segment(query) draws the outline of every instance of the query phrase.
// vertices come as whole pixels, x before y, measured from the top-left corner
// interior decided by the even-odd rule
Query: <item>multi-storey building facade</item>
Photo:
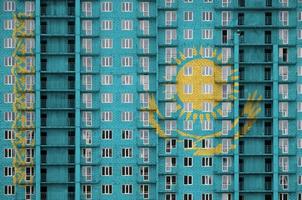
[[[302,112],[302,0],[91,0],[2,0],[1,4],[0,61],[1,65],[0,110],[1,178],[0,199],[32,199],[41,200],[102,199],[200,200],[302,200]]]

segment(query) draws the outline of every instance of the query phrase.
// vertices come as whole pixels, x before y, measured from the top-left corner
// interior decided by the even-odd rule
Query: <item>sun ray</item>
[[[191,116],[191,112],[187,112],[186,119],[187,120],[189,120]]]
[[[199,115],[195,113],[194,115],[193,113],[193,122],[195,123],[196,120],[198,116]]]

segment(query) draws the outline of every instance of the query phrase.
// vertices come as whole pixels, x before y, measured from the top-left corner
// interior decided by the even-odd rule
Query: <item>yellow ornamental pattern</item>
[[[193,120],[193,124],[201,124],[205,120],[214,120],[222,116],[222,112],[221,103],[226,100],[229,102],[235,100],[238,92],[239,81],[238,71],[234,71],[231,66],[223,66],[231,69],[226,73],[221,66],[222,55],[217,53],[217,48],[213,53],[214,59],[209,59],[204,57],[203,48],[201,47],[199,51],[195,48],[193,50],[193,58],[188,58],[181,52],[176,60],[178,71],[176,78],[176,94],[175,98],[176,106],[177,118],[183,120]],[[178,128],[175,131],[178,136],[178,141],[176,142],[182,143],[184,138],[191,139],[193,140],[193,147],[185,151],[192,151],[195,156],[205,156],[221,154],[223,153],[223,144],[217,144],[208,148],[203,147],[206,139],[219,139],[222,135],[222,130],[217,131],[217,130],[203,132],[199,131],[195,132],[191,131],[184,131]],[[247,134],[252,127],[256,120],[257,115],[260,113],[261,109],[258,102],[263,98],[257,94],[256,90],[253,94],[250,94],[242,111],[231,123],[230,128],[233,132],[233,141],[238,140],[240,136]],[[161,127],[157,119],[165,119],[163,113],[161,113],[154,97],[152,97],[150,101],[150,105],[156,112],[150,112],[150,123],[152,127],[156,129],[156,133],[163,138],[167,138],[170,136],[165,134],[165,127]],[[242,116],[248,119],[246,124],[238,131],[234,133],[234,127],[239,125],[239,116]],[[212,112],[204,112],[204,102],[210,102],[213,106]],[[185,107],[184,106],[189,103],[193,105],[192,112],[186,112]],[[228,150],[233,150],[237,147],[232,144],[228,147]],[[229,92],[224,93],[225,89]]]
[[[15,174],[13,178],[14,184],[18,184],[24,185],[24,183],[29,184],[33,184],[33,177],[35,176],[26,177],[26,167],[34,167],[34,161],[29,157],[33,156],[33,149],[35,145],[35,142],[33,138],[34,127],[34,119],[29,121],[26,116],[28,114],[33,114],[34,108],[34,84],[28,84],[26,80],[29,75],[33,75],[35,72],[35,68],[33,63],[34,59],[32,54],[34,53],[33,49],[26,49],[25,40],[34,36],[34,30],[28,31],[26,28],[26,24],[29,19],[34,19],[33,15],[20,13],[14,15],[13,20],[14,18],[15,25],[12,36],[15,42],[15,49],[13,53],[13,57],[15,62],[11,70],[11,74],[15,77],[15,83],[12,91],[15,96],[15,101],[13,104],[12,108],[15,115],[15,119],[12,124],[12,128],[15,134],[15,138],[12,142],[12,147],[15,151],[15,156],[12,163],[15,170]],[[29,60],[26,58],[32,58]]]

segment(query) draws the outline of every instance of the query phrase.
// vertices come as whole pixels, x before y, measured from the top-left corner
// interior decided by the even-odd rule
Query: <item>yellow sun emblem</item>
[[[202,124],[204,120],[209,121],[215,120],[223,115],[222,102],[232,102],[239,99],[237,97],[238,91],[238,82],[239,78],[238,74],[238,70],[233,70],[231,66],[223,65],[223,67],[221,62],[222,54],[216,55],[218,50],[214,50],[212,59],[203,57],[203,52],[201,47],[199,52],[194,47],[193,52],[193,58],[186,58],[183,53],[179,53],[179,57],[175,59],[176,61],[178,70],[176,78],[176,92],[175,96],[176,108],[176,114],[179,120],[193,120],[193,123],[198,123],[197,118]],[[179,136],[178,142],[182,142],[185,137],[193,140],[193,148],[189,149],[194,151],[194,155],[207,155],[222,154],[222,144],[218,144],[214,147],[206,148],[202,147],[202,143],[204,139],[219,138],[222,134],[222,130],[209,129],[205,131],[198,131],[198,133],[193,133],[193,131],[186,131],[178,127],[176,131]],[[252,119],[241,128],[241,135],[247,133],[255,122],[255,117],[260,112],[259,103],[253,100],[259,100],[262,98],[255,92],[249,96],[248,100],[240,114]],[[156,118],[158,117],[164,120],[164,116],[159,110],[155,98],[151,98],[151,106],[156,112],[151,114],[151,126],[155,128],[157,133],[160,137],[170,137],[165,134],[164,129],[160,126]],[[238,116],[232,120],[230,127],[232,129],[239,124],[239,116]],[[239,138],[239,131],[233,134],[235,140]],[[235,149],[235,145],[230,145],[229,150]]]

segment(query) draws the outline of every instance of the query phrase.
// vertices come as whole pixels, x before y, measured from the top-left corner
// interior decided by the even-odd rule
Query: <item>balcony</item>
[[[74,200],[75,198],[75,193],[73,192],[68,192],[68,200]]]
[[[267,135],[272,135],[272,127],[265,127],[264,130],[264,134]]]
[[[74,182],[75,180],[75,174],[73,173],[69,173],[68,176],[68,182]]]
[[[68,126],[74,126],[75,124],[75,118],[68,118],[67,122],[68,120]]]
[[[272,117],[272,109],[270,108],[265,108],[265,117]]]
[[[47,200],[47,192],[41,192],[41,200]]]
[[[265,145],[265,149],[264,147],[265,151],[265,154],[271,154],[272,152],[272,145]]]
[[[41,163],[46,163],[47,161],[47,156],[45,155],[41,155]]]
[[[74,163],[75,161],[75,155],[68,155],[68,163]]]
[[[265,90],[265,99],[271,99],[272,97],[272,91],[270,90]]]
[[[272,165],[269,163],[268,165],[266,162],[265,167],[265,172],[272,172]]]

